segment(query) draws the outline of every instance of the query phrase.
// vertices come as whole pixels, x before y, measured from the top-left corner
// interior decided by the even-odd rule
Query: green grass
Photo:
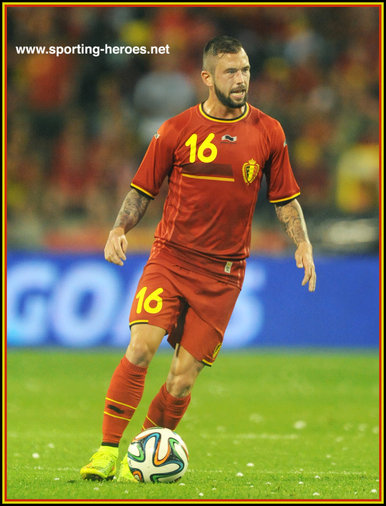
[[[120,351],[105,349],[100,351],[10,350],[7,359],[7,423],[6,500],[51,500],[128,501],[138,499],[155,500],[263,500],[267,499],[352,500],[367,499],[378,503],[381,486],[379,472],[379,417],[378,356],[374,353],[334,352],[254,351],[235,353],[222,352],[212,368],[205,368],[197,381],[188,411],[177,429],[187,444],[190,455],[189,469],[181,481],[173,484],[120,484],[116,482],[88,482],[80,479],[79,470],[99,445],[104,398],[111,375],[122,355]],[[164,351],[155,357],[149,369],[143,400],[126,432],[121,445],[122,456],[131,438],[139,431],[149,403],[163,382],[171,359],[171,353]]]

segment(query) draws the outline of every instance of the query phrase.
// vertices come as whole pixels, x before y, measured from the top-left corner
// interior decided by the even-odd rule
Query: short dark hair
[[[216,56],[220,54],[227,53],[231,53],[235,54],[239,52],[243,47],[240,41],[233,37],[226,35],[220,35],[210,40],[206,45],[203,52],[203,70],[206,65],[205,61],[206,61],[207,56]]]

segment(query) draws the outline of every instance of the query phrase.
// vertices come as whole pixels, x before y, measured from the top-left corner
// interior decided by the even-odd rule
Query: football
[[[138,434],[131,442],[128,448],[128,465],[133,475],[138,481],[146,483],[164,483],[177,481],[184,475],[187,469],[189,456],[186,445],[180,436],[175,432],[167,428],[159,427],[153,427]]]

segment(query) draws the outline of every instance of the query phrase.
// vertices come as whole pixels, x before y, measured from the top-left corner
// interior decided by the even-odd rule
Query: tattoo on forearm
[[[143,216],[145,212],[150,201],[150,199],[136,190],[135,189],[131,189],[126,196],[123,202],[113,227],[123,227],[126,233],[136,225],[140,220]]]
[[[298,245],[303,241],[308,241],[307,229],[302,210],[300,205],[297,200],[294,200],[289,203],[285,205],[281,206],[275,206],[276,213],[279,220],[283,225],[285,230],[290,238],[293,240],[296,245]]]

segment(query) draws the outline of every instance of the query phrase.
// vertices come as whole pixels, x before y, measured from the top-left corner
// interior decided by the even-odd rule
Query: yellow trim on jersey
[[[195,179],[213,180],[220,181],[224,181],[233,182],[236,180],[233,178],[220,177],[212,176],[200,176],[182,173],[182,176]]]
[[[273,203],[280,202],[288,200],[293,199],[300,195],[300,192],[292,196],[281,199],[275,200],[271,200],[268,202]]]
[[[210,362],[204,359],[202,359],[202,362],[207,365],[210,366],[214,365],[213,364],[213,362]]]
[[[106,397],[104,398],[117,404],[118,404],[128,407],[132,409],[136,409],[136,408],[132,406],[119,401],[117,401],[113,399]]]
[[[129,322],[129,326],[133,325],[134,324],[143,323],[147,323],[150,321],[148,320],[134,320],[136,321]]]
[[[220,119],[212,117],[206,114],[204,110],[203,109],[201,102],[199,105],[199,110],[202,115],[206,118],[210,120],[215,122],[228,123],[232,123],[237,122],[245,118],[249,111],[249,106],[247,102],[246,105],[245,111],[242,115],[237,118],[233,119]]]
[[[112,417],[119,418],[117,419],[122,419],[128,421],[132,420],[130,419],[132,418],[127,418],[115,415],[112,414],[105,411],[104,410],[104,414],[108,415]]]
[[[142,192],[149,196],[153,199],[155,198],[155,196],[151,194],[151,193],[136,185],[132,183],[131,182],[131,187],[132,187],[140,191],[141,192]]]

